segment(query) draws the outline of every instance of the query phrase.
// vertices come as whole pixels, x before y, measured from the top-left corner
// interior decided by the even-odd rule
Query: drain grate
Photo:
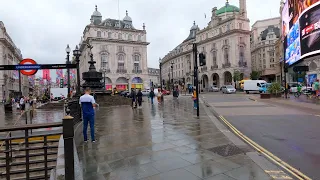
[[[221,156],[226,157],[235,155],[243,153],[246,153],[243,150],[234,145],[228,144],[226,145],[224,145],[208,149],[208,150],[217,154]]]

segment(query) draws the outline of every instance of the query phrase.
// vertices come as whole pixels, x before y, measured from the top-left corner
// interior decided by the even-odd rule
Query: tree
[[[233,79],[235,83],[235,87],[236,89],[237,87],[237,83],[236,82],[240,81],[241,79],[241,73],[240,72],[236,70],[237,71],[234,71]]]
[[[260,72],[256,71],[252,71],[250,75],[250,78],[253,80],[258,80],[260,77]]]

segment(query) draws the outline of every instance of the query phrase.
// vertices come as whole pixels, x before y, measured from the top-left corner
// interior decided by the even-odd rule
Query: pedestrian
[[[141,90],[140,88],[137,94],[137,99],[139,107],[140,109],[142,104],[142,99],[143,95],[141,91]]]
[[[162,93],[160,87],[158,90],[157,99],[159,104],[161,104]]]
[[[132,108],[136,108],[137,107],[136,102],[137,104],[136,99],[136,94],[135,89],[132,89],[131,92],[130,96],[132,100],[132,104],[131,102],[132,106]]]
[[[95,101],[94,97],[89,94],[91,94],[91,90],[88,86],[85,90],[85,94],[80,97],[80,99],[79,104],[81,105],[83,117],[83,130],[84,142],[86,142],[88,141],[87,134],[88,122],[90,125],[90,127],[91,139],[93,143],[97,140],[95,140],[94,120],[95,116],[94,107],[98,106],[98,105]]]
[[[25,109],[25,98],[22,96],[20,99],[19,104],[21,113],[23,113]]]
[[[197,97],[196,90],[193,91],[192,99],[194,103],[194,109],[197,109],[198,105],[197,106],[198,102],[197,101]],[[195,88],[194,87],[194,89],[195,89]]]
[[[149,97],[151,101],[152,106],[153,105],[155,93],[154,95],[154,89],[152,88],[149,94]]]
[[[173,100],[177,100],[179,96],[179,91],[177,86],[173,91]]]

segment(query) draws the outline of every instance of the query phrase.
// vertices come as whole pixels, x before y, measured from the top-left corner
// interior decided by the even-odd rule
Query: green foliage
[[[276,94],[281,93],[281,87],[280,83],[276,82],[272,83],[268,88],[268,92],[271,94]]]
[[[250,75],[250,78],[253,80],[258,80],[260,77],[260,72],[256,71],[252,71]]]
[[[234,71],[234,75],[233,78],[234,82],[236,82],[242,80],[241,77],[241,73],[238,71]]]

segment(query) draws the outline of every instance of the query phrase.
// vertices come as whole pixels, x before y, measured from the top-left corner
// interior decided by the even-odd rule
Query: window
[[[224,57],[225,63],[229,63],[229,51],[226,47],[224,50]]]
[[[222,28],[220,26],[219,31],[220,35],[222,32]]]
[[[108,58],[107,54],[102,54],[101,57],[101,68],[106,69],[110,68],[109,67],[108,64],[108,59],[106,58]]]
[[[112,33],[110,32],[108,32],[108,38],[112,38]]]
[[[140,70],[140,57],[137,53],[135,56],[134,54],[134,71],[136,71]]]
[[[228,45],[229,44],[228,39],[225,39],[224,41],[224,45]]]
[[[182,69],[182,77],[184,75],[184,71]]]
[[[216,43],[213,43],[212,45],[212,49],[216,49]]]
[[[118,39],[122,39],[122,34],[120,32],[118,35]]]
[[[239,60],[240,62],[244,62],[244,46],[240,46],[239,56]]]
[[[101,31],[97,31],[97,37],[101,37]]]
[[[213,58],[213,65],[217,65],[217,52],[215,50],[212,54]]]
[[[227,24],[227,31],[231,30],[230,29],[230,24]]]
[[[239,39],[240,43],[244,43],[243,37],[240,37]]]
[[[141,41],[141,35],[138,35],[138,41]]]
[[[128,36],[128,40],[132,40],[132,35],[130,33]]]
[[[124,56],[125,55],[122,54],[118,55],[118,70],[124,70],[125,69],[124,66]]]

